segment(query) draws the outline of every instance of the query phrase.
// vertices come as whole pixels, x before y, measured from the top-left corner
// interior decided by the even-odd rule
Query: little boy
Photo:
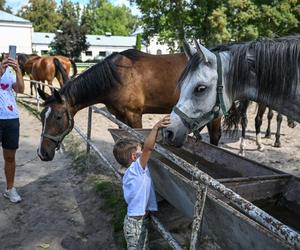
[[[124,234],[127,244],[127,248],[131,250],[148,249],[148,222],[149,224],[148,212],[153,211],[157,211],[157,203],[153,185],[147,164],[152,152],[158,132],[160,128],[167,127],[170,123],[170,118],[169,115],[163,118],[155,124],[148,136],[145,140],[143,150],[141,144],[134,140],[128,139],[121,139],[114,145],[113,153],[117,161],[123,166],[127,168],[123,178],[123,189],[125,201],[128,205],[127,214],[124,221]]]

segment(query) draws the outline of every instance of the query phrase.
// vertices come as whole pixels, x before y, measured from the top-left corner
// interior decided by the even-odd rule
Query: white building
[[[9,45],[17,45],[17,53],[25,53],[29,54],[34,53],[41,55],[49,54],[51,49],[49,46],[55,37],[54,33],[33,32],[32,23],[29,21],[3,11],[0,11],[0,32],[1,36],[0,41],[0,52],[8,52]],[[114,52],[119,52],[128,49],[135,48],[136,42],[136,35],[142,32],[142,29],[138,29],[135,33],[130,36],[113,36],[109,34],[105,35],[87,35],[87,42],[89,43],[89,47],[87,51],[81,53],[81,60],[84,61],[104,58]],[[170,53],[167,45],[163,45],[159,43],[156,36],[150,39],[150,44],[142,46],[142,51],[153,54],[168,54]]]
[[[165,44],[161,44],[158,40],[158,36],[153,36],[155,37],[150,38],[150,41],[148,45],[143,45],[142,47],[142,51],[147,53],[154,54],[158,54],[156,55],[163,54],[170,54],[170,52],[169,47]]]
[[[149,39],[149,44],[144,44],[143,42],[142,46],[141,51],[152,54],[156,55],[163,54],[170,54],[170,52],[169,47],[165,44],[161,44],[158,40],[158,36],[153,36],[153,37]],[[140,27],[131,35],[136,36],[143,33],[143,29],[144,28]]]
[[[89,43],[89,47],[87,51],[81,53],[81,60],[84,61],[103,58],[109,55],[114,52],[119,52],[128,49],[135,48],[136,42],[136,36],[113,36],[109,35],[87,35],[87,42]],[[50,50],[49,44],[54,40],[55,34],[54,33],[50,33],[34,32],[32,42],[32,48],[34,52],[40,55],[48,54]]]
[[[32,23],[29,21],[0,10],[0,35],[1,33],[0,42],[0,53],[4,52],[7,53],[8,51],[9,45],[15,45],[17,48],[17,53],[25,53],[29,54],[32,53],[32,31],[33,33]]]

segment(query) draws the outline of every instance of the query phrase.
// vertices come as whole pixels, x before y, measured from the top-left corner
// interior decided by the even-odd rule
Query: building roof
[[[22,18],[0,10],[0,22],[10,22],[17,23],[30,24],[32,23],[28,20]]]
[[[92,35],[87,35],[87,42],[88,42],[90,46],[115,46],[122,47],[122,46],[126,47],[130,47],[135,46],[136,42],[136,37],[132,36],[118,36]],[[53,39],[54,39],[55,35],[54,33],[34,32],[33,31],[33,35],[32,40],[33,44],[50,44]]]

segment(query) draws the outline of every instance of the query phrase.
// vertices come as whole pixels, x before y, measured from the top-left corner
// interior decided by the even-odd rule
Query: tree
[[[143,23],[144,35],[144,39],[147,40],[152,36],[159,35],[159,40],[174,48],[175,44],[182,41],[184,37],[191,38],[198,38],[208,46],[218,43],[224,43],[234,41],[243,41],[252,40],[258,37],[263,36],[271,37],[287,35],[299,31],[300,19],[300,13],[299,0],[214,0],[210,1],[206,0],[193,0],[189,1],[183,0],[175,0],[171,1],[167,0],[132,0],[130,1],[136,3],[141,11],[142,15],[141,19]]]
[[[54,40],[50,45],[50,46],[55,54],[59,54],[67,56],[73,58],[79,58],[82,51],[87,50],[89,46],[86,40],[87,29],[84,25],[80,26],[80,22],[79,18],[80,14],[80,10],[79,5],[73,5],[71,1],[67,0],[63,0],[60,7],[59,12],[62,18],[59,28],[56,32]]]
[[[262,9],[260,19],[258,23],[259,32],[264,34],[269,37],[283,36],[288,35],[292,33],[300,33],[300,4],[298,0],[282,0],[280,1],[274,1],[270,4],[262,4],[261,9]]]
[[[139,34],[137,34],[136,39],[136,48],[137,50],[141,50],[142,44],[142,36],[139,32]]]
[[[131,10],[124,5],[122,6],[114,6],[107,0],[99,1],[91,0],[84,10],[82,20],[84,24],[86,24],[90,34],[102,35],[108,32],[114,35],[125,35],[123,36],[129,35],[136,29],[138,22],[138,18],[131,14]]]
[[[55,0],[29,0],[28,4],[22,7],[18,14],[20,16],[31,21],[33,23],[33,27],[35,31],[40,32],[55,32],[61,19],[59,15],[59,14],[56,13],[56,4]]]
[[[12,11],[11,7],[6,5],[6,0],[0,0],[0,10],[10,13],[12,13]]]

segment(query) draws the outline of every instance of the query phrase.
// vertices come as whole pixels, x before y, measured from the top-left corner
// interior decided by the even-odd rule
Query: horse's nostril
[[[168,129],[165,131],[166,138],[169,140],[172,140],[174,135],[173,131]]]

